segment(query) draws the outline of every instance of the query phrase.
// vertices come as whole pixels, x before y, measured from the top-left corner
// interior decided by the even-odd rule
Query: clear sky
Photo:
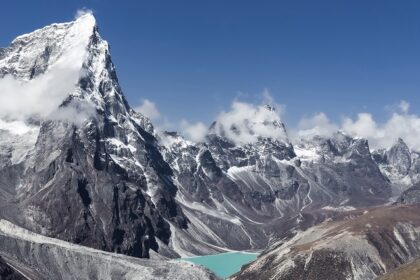
[[[235,98],[251,102],[258,102],[258,94],[267,88],[276,101],[287,106],[286,121],[292,126],[303,116],[322,111],[334,120],[366,111],[371,112],[379,120],[388,118],[389,113],[385,108],[405,100],[411,103],[412,112],[420,113],[420,1],[412,0],[397,1],[375,0],[306,0],[275,1],[221,0],[114,1],[102,0],[16,0],[2,1],[0,12],[0,46],[7,46],[14,37],[51,23],[72,20],[77,10],[83,7],[93,10],[102,36],[109,41],[121,84],[130,104],[135,105],[145,98],[155,102],[163,114],[173,122],[183,118],[210,123],[221,109],[227,109]]]

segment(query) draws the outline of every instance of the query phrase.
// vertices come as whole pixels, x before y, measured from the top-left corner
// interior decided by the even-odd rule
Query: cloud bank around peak
[[[160,117],[161,119],[161,114],[156,104],[148,99],[142,99],[140,104],[132,109],[136,110],[135,111],[140,113],[147,117],[151,120],[154,121],[159,121]]]
[[[312,117],[305,117],[300,120],[296,128],[292,128],[290,133],[292,137],[296,139],[303,138],[311,138],[318,135],[321,136],[330,136],[334,133],[338,131],[340,128],[338,125],[331,122],[325,113],[322,112],[314,114]]]
[[[82,8],[77,10],[75,15],[74,18],[77,19],[78,19],[83,16],[89,14],[89,15],[93,15],[94,11],[85,7]]]
[[[68,97],[77,91],[77,86],[80,79],[83,75],[82,67],[87,55],[87,46],[92,32],[78,26],[84,23],[76,23],[68,30],[69,34],[64,38],[62,43],[57,50],[60,54],[50,61],[46,71],[32,79],[21,79],[9,74],[0,79],[0,118],[11,120],[25,120],[29,118],[52,119],[69,115],[71,111],[77,112],[81,105],[79,104],[71,104],[71,108],[67,108],[65,112],[59,112],[66,107],[59,107]],[[68,118],[70,121],[81,116],[77,114]],[[38,53],[32,49],[28,49],[36,55],[43,55]],[[17,67],[22,66],[18,63]]]
[[[376,121],[370,113],[360,113],[355,120],[348,118],[343,119],[342,129],[352,135],[368,139],[371,147],[376,149],[383,148],[389,148],[396,142],[398,138],[402,138],[410,148],[420,151],[420,116],[409,113],[408,108],[410,107],[403,106],[399,112],[393,112],[387,121],[382,123]]]
[[[376,121],[372,114],[365,112],[357,114],[357,118],[344,117],[340,123],[335,123],[329,120],[327,116],[323,113],[318,113],[309,118],[303,118],[299,123],[297,128],[293,130],[292,134],[294,139],[313,137],[314,135],[330,136],[336,131],[341,130],[354,137],[360,137],[368,140],[371,148],[376,149],[385,148],[389,148],[396,142],[398,138],[402,138],[410,148],[420,151],[420,116],[410,113],[410,103],[403,100],[397,106],[393,106],[394,108],[390,116],[386,121],[382,122]]]
[[[281,121],[281,116],[284,112],[285,106],[277,103],[266,89],[259,95],[261,103],[256,103],[234,100],[231,104],[229,109],[218,113],[215,118],[215,124],[212,128],[212,132],[226,137],[235,143],[240,145],[254,142],[258,140],[258,137],[270,137],[287,141],[287,136]],[[181,119],[178,123],[171,123],[163,116],[154,102],[147,99],[143,99],[140,104],[134,108],[136,111],[150,118],[158,131],[171,130],[175,130],[180,131],[185,138],[194,142],[200,142],[205,141],[205,137],[209,132],[209,124],[200,121],[194,122],[185,119]]]
[[[183,135],[188,139],[194,142],[200,142],[205,141],[205,137],[207,134],[208,130],[208,126],[201,122],[190,123],[190,122],[184,119],[180,122],[180,127]]]
[[[269,100],[274,101],[267,92],[263,94],[265,97],[262,104],[254,104],[235,100],[231,105],[230,110],[220,112],[216,118],[214,130],[217,134],[225,136],[236,144],[244,144],[256,142],[259,137],[275,138],[281,140],[287,140],[287,134],[286,134],[282,124],[281,118],[283,106],[277,105],[280,110],[269,104],[265,104],[263,103]]]
[[[360,113],[355,117],[344,117],[338,122],[333,121],[323,112],[317,113],[310,117],[303,117],[295,127],[287,128],[292,143],[304,139],[308,139],[318,135],[328,137],[339,131],[343,131],[354,137],[359,137],[367,139],[372,149],[389,148],[400,138],[404,139],[410,148],[420,151],[420,116],[410,112],[411,103],[402,100],[398,105],[394,106],[388,119],[382,122],[376,121],[372,114],[365,112]],[[228,110],[224,110],[215,115],[215,125],[211,128],[211,133],[216,133],[227,137],[237,144],[243,144],[255,142],[259,136],[274,138],[287,141],[287,135],[283,128],[281,120],[285,110],[285,106],[275,102],[275,101],[266,89],[260,96],[261,102],[254,103],[234,100]],[[170,123],[161,113],[154,102],[146,99],[136,109],[153,120],[158,130],[173,130],[180,131],[185,138],[194,142],[205,141],[205,137],[209,132],[208,125],[200,121],[194,122],[184,119],[176,123]],[[263,104],[274,104],[279,109],[275,110],[271,107]]]

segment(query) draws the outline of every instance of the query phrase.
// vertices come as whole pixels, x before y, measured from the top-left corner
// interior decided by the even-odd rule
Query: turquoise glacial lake
[[[184,258],[179,260],[191,262],[205,267],[212,271],[218,276],[222,278],[226,278],[240,271],[242,266],[247,264],[255,260],[259,255],[254,253],[234,252],[230,252],[226,253],[221,254],[204,256]]]

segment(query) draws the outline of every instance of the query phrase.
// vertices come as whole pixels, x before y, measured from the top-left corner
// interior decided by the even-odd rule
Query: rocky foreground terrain
[[[267,251],[255,262],[249,265],[232,279],[254,279],[259,276],[265,279],[374,279],[411,261],[419,255],[420,247],[420,220],[419,215],[420,205],[398,205],[356,210],[338,214],[326,221],[303,232],[297,234],[292,238],[274,245],[271,250]]]
[[[9,47],[0,49],[0,79],[10,84],[19,93],[38,98],[41,108],[23,107],[19,116],[13,111],[0,113],[0,268],[4,277],[38,279],[216,279],[210,272],[189,264],[170,261],[175,258],[237,250],[264,251],[258,260],[244,268],[233,279],[373,279],[419,257],[419,194],[420,154],[412,150],[399,138],[391,149],[372,151],[367,140],[350,136],[343,132],[291,141],[277,111],[271,105],[259,106],[254,113],[228,124],[216,120],[208,131],[204,142],[191,142],[178,133],[156,131],[149,119],[130,107],[120,87],[108,44],[100,35],[95,19],[91,14],[86,14],[71,22],[51,25],[16,38]]]
[[[203,279],[218,279],[209,272],[203,268],[184,262],[170,262],[163,259],[150,260],[130,257],[124,255],[106,252],[70,243],[36,234],[16,226],[4,220],[0,220],[0,243],[1,253],[4,259],[3,265],[5,266],[3,274],[11,279],[134,279],[192,279],[196,280]]]

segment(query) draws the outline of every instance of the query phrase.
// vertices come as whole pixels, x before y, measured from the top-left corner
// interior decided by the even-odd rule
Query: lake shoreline
[[[257,259],[261,252],[237,251],[231,251],[218,254],[201,256],[195,256],[180,258],[175,261],[189,262],[206,267],[208,269],[214,273],[220,278],[225,279],[239,272],[243,265],[248,264]]]

